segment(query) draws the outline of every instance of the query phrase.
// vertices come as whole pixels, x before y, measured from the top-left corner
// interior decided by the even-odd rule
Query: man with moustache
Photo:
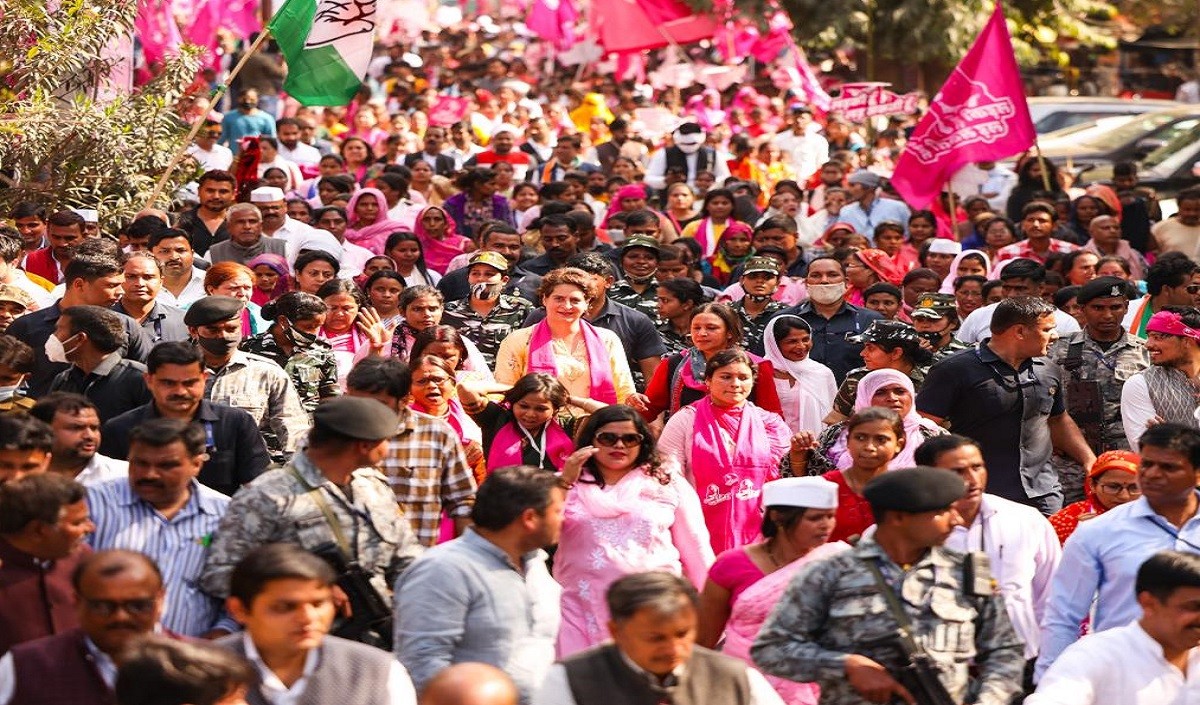
[[[162,285],[156,298],[159,303],[180,309],[184,309],[207,294],[204,288],[205,270],[195,266],[195,253],[187,233],[177,229],[168,229],[151,235],[148,241],[148,249],[162,265]]]
[[[67,392],[54,392],[40,399],[30,411],[31,415],[49,425],[54,435],[49,471],[75,480],[84,486],[88,486],[109,480],[128,477],[128,465],[126,461],[108,457],[99,453],[101,422],[96,405],[83,395]]]
[[[143,554],[126,551],[107,551],[88,555],[74,572],[72,578],[80,627],[18,645],[0,660],[0,705],[111,705],[117,673],[116,661],[130,644],[140,637],[158,630],[164,599],[164,587],[157,566]]]
[[[954,528],[944,546],[961,553],[981,552],[988,556],[992,576],[996,582],[1016,634],[1025,645],[1027,691],[1032,689],[1032,665],[1038,654],[1039,626],[1049,594],[1050,582],[1061,558],[1061,548],[1056,534],[1048,520],[1034,509],[985,492],[988,474],[979,445],[971,439],[954,434],[931,437],[915,450],[914,459],[917,464],[946,469],[958,474],[967,486],[966,494],[954,506],[964,521]]]
[[[1167,306],[1153,315],[1145,327],[1147,336],[1145,347],[1149,354],[1150,366],[1127,380],[1121,391],[1121,418],[1130,449],[1138,450],[1137,440],[1150,425],[1164,421],[1194,427],[1200,426],[1196,416],[1196,384],[1200,377],[1200,308],[1179,306]]]
[[[197,192],[199,203],[196,208],[181,215],[176,226],[186,233],[192,248],[197,255],[205,256],[212,245],[230,239],[226,223],[226,210],[236,202],[236,178],[229,171],[214,169],[205,172],[199,179]]]
[[[188,334],[183,321],[183,311],[175,307],[162,303],[159,299],[164,284],[164,267],[155,254],[149,251],[127,253],[122,259],[124,278],[122,298],[111,308],[119,313],[129,316],[139,323],[154,344],[167,340],[187,340]]]
[[[1137,477],[1142,496],[1080,524],[1064,546],[1062,560],[1052,582],[1049,601],[1042,624],[1041,649],[1035,678],[1039,681],[1064,650],[1079,639],[1081,623],[1090,616],[1090,631],[1097,633],[1129,624],[1138,617],[1142,605],[1136,585],[1139,566],[1159,550],[1196,550],[1200,543],[1200,493],[1196,492],[1200,477],[1200,430],[1175,423],[1160,423],[1147,429],[1139,439],[1141,462]]]
[[[159,565],[167,591],[167,600],[162,619],[164,626],[177,633],[189,636],[205,635],[216,626],[221,615],[220,602],[196,588],[212,536],[229,503],[229,498],[200,484],[196,479],[204,462],[205,434],[202,425],[180,419],[156,418],[135,427],[130,434],[128,477],[111,480],[88,488],[88,503],[96,527],[89,541],[96,550],[121,549],[141,552],[153,558]]]
[[[286,258],[287,248],[285,240],[268,237],[264,232],[263,218],[258,207],[252,203],[239,203],[227,208],[226,221],[230,239],[214,244],[205,257],[214,264],[225,261],[233,261],[244,265],[259,255],[269,252]]]
[[[84,486],[66,477],[47,472],[0,485],[0,654],[7,653],[14,645],[74,628],[78,625],[70,579],[78,564],[90,551],[83,541],[93,526],[90,520]]]
[[[200,351],[192,344],[181,342],[168,342],[157,345],[147,360],[146,383],[154,400],[150,403],[125,413],[105,423],[102,429],[101,452],[111,457],[128,457],[130,435],[134,428],[152,419],[163,417],[198,422],[205,431],[205,459],[198,475],[199,483],[230,496],[243,484],[248,483],[264,471],[270,463],[268,452],[255,420],[247,412],[222,404],[209,402],[204,397],[207,376]]]
[[[576,225],[564,215],[543,215],[539,220],[541,242],[546,249],[545,253],[522,264],[524,270],[543,276],[553,269],[564,267],[566,263],[578,250],[578,238]]]

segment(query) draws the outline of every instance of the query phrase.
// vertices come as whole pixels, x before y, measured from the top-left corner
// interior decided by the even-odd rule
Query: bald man
[[[519,698],[518,690],[512,680],[501,670],[488,664],[469,662],[464,662],[445,668],[428,682],[419,699],[419,705],[517,705]]]

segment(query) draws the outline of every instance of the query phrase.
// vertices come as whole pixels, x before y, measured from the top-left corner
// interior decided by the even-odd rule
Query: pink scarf
[[[699,222],[694,237],[701,247],[705,258],[711,257],[716,253],[717,242],[719,238],[716,234],[716,224],[713,224],[709,217],[704,217]],[[731,219],[726,221],[725,227],[727,227],[732,221]],[[724,229],[719,235],[724,236]],[[712,233],[709,232],[712,227]]]
[[[591,399],[609,404],[617,404],[617,399],[609,354],[596,330],[590,323],[581,320],[580,323],[585,343],[589,369]],[[534,326],[530,341],[530,350],[526,373],[544,373],[559,377],[556,361],[554,357],[549,326],[544,319]]]
[[[345,232],[345,239],[366,249],[377,255],[382,255],[388,237],[391,233],[403,229],[398,222],[388,219],[387,214],[388,209],[386,200],[381,192],[374,188],[363,188],[354,194],[347,205],[348,226]],[[376,221],[368,226],[360,224],[354,212],[359,199],[364,195],[373,195],[379,207],[379,211]]]
[[[459,440],[464,446],[471,441],[482,443],[482,431],[476,422],[467,415],[458,399],[450,399],[448,403],[448,410],[446,416],[438,416],[447,422],[454,430]],[[437,416],[417,401],[413,401],[409,406],[410,409],[433,416]]]
[[[516,426],[518,421],[514,420],[500,428],[493,440],[488,457],[488,467],[492,469],[523,464],[523,451],[530,439]],[[541,432],[543,445],[541,450],[544,459],[548,457],[554,469],[559,470],[563,468],[566,458],[574,451],[574,445],[571,439],[556,421],[551,420]]]
[[[693,403],[696,413],[693,429],[692,452],[690,465],[693,481],[701,500],[705,522],[709,529],[714,553],[753,543],[760,537],[762,515],[761,498],[763,483],[778,477],[778,458],[773,454],[764,418],[767,413],[748,401],[739,408],[722,408],[714,406],[709,396]],[[734,439],[732,447],[726,439]]]
[[[421,242],[423,254],[427,268],[441,274],[445,274],[447,267],[452,259],[466,251],[466,247],[471,243],[470,239],[456,233],[456,226],[454,221],[444,208],[437,206],[429,206],[422,209],[416,218],[413,230]],[[443,215],[446,221],[446,228],[443,238],[439,240],[431,236],[423,224],[423,216],[431,209],[439,210]]]

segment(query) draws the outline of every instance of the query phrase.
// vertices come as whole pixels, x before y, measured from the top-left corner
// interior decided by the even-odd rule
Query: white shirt
[[[278,152],[281,157],[300,166],[316,166],[320,163],[321,156],[320,152],[314,147],[303,142],[298,142],[294,149],[290,149],[281,142],[278,145]]]
[[[193,266],[190,279],[178,296],[169,291],[165,285],[160,290],[156,298],[159,303],[181,309],[185,309],[206,295],[204,288],[205,271]]]
[[[186,153],[196,159],[199,164],[204,171],[217,170],[228,170],[232,164],[233,158],[232,151],[224,145],[214,144],[212,150],[204,150],[194,143],[188,146]]]
[[[1150,394],[1144,373],[1139,372],[1130,377],[1121,388],[1121,414],[1123,427],[1130,447],[1134,452],[1138,451],[1140,438],[1147,429],[1151,421],[1159,416],[1154,405],[1153,399]],[[1200,414],[1200,406],[1196,410]]]
[[[1036,692],[1025,700],[1026,705],[1088,705],[1106,703],[1125,705],[1187,705],[1200,702],[1200,647],[1189,650],[1187,675],[1165,660],[1161,645],[1150,637],[1136,621],[1126,626],[1087,635],[1066,649],[1040,679]]]
[[[667,166],[666,147],[657,151],[651,156],[644,179],[645,183],[652,188],[659,189],[666,188],[666,170]],[[719,150],[716,154],[715,163],[708,166],[715,176],[715,183],[723,184],[730,174],[727,162],[723,154]],[[687,184],[694,187],[697,168],[699,151],[684,156],[688,171]],[[707,145],[700,147],[704,149]]]
[[[320,649],[313,649],[307,655],[302,677],[289,688],[285,686],[275,673],[265,664],[248,634],[243,633],[243,641],[246,657],[256,669],[260,678],[259,686],[264,697],[273,705],[296,705],[300,700],[311,676],[320,665]],[[417,701],[415,690],[406,670],[398,661],[392,660],[389,672],[386,701],[392,705],[415,705]]]
[[[775,144],[781,151],[785,159],[795,171],[798,183],[804,184],[829,158],[829,148],[828,141],[815,131],[810,131],[802,135],[797,135],[794,130],[788,130],[777,135],[774,140]]]
[[[958,340],[972,345],[991,337],[990,324],[998,303],[979,308],[968,315],[955,335]],[[1064,337],[1082,329],[1074,318],[1056,308],[1053,313],[1059,337]]]
[[[532,705],[576,705],[569,683],[565,667],[561,664],[555,664],[551,668],[541,688],[532,701]],[[746,666],[746,673],[749,686],[751,705],[783,705],[783,700],[761,673],[752,667]],[[636,671],[643,673],[646,672],[620,653],[626,664]]]
[[[96,453],[92,457],[82,471],[77,474],[76,481],[85,486],[93,486],[110,480],[128,477],[128,465],[127,461],[112,458]]]
[[[999,586],[1008,614],[1017,634],[1025,644],[1025,658],[1030,659],[1037,657],[1040,640],[1040,625],[1049,592],[1052,576],[1061,558],[1061,547],[1056,534],[1048,520],[1035,509],[985,492],[978,513],[970,527],[957,526],[945,544],[947,548],[962,552],[983,551],[989,558],[993,577]]]

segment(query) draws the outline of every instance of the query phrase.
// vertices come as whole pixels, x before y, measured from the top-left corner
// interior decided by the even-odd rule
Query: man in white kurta
[[[1200,556],[1172,551],[1161,551],[1139,567],[1137,599],[1143,610],[1142,618],[1127,625],[1088,635],[1067,648],[1042,676],[1036,692],[1025,700],[1026,705],[1097,705],[1110,703],[1124,705],[1183,705],[1200,702],[1200,591]]]

